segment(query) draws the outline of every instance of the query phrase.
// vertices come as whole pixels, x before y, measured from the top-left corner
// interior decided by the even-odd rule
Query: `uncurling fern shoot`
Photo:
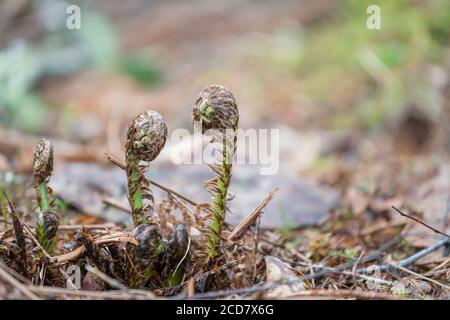
[[[53,144],[48,140],[43,138],[35,147],[33,168],[34,186],[39,207],[39,216],[36,224],[37,236],[38,241],[46,251],[53,251],[55,245],[55,241],[54,239],[57,233],[60,221],[60,216],[53,210],[53,201],[51,198],[52,191],[48,184],[53,171]]]
[[[214,164],[210,166],[216,177],[206,182],[205,186],[213,197],[213,202],[208,208],[210,216],[207,233],[206,256],[207,263],[217,256],[220,239],[227,209],[228,191],[232,174],[232,164],[237,145],[237,133],[239,117],[237,104],[233,95],[228,89],[220,85],[211,85],[204,89],[199,95],[193,106],[192,115],[194,126],[200,127],[202,133],[212,135],[218,144],[218,161]]]

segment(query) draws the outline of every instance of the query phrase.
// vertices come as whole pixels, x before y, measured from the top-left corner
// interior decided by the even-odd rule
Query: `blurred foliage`
[[[83,23],[80,33],[72,33],[79,36],[79,41],[86,55],[90,59],[91,65],[106,69],[113,69],[118,62],[119,64],[119,46],[117,36],[117,32],[109,20],[105,17],[85,10],[83,13]]]
[[[44,116],[44,107],[42,101],[32,91],[35,82],[41,71],[39,60],[36,54],[23,43],[18,43],[5,50],[0,52],[0,113],[2,122],[11,126],[18,126],[29,131],[36,130],[43,120]]]
[[[330,125],[336,129],[360,126],[369,129],[377,129],[386,118],[396,113],[409,102],[414,101],[428,112],[434,112],[436,88],[424,79],[424,68],[427,64],[444,63],[446,53],[442,48],[448,45],[450,30],[450,2],[443,0],[423,2],[403,0],[391,1],[376,1],[381,9],[382,30],[367,30],[366,25],[366,9],[373,1],[349,0],[339,11],[334,19],[324,23],[315,30],[308,34],[303,51],[299,54],[300,58],[294,69],[305,78],[306,90],[322,103],[336,108],[340,111],[334,96],[350,88],[352,97],[342,100],[354,102],[351,108],[343,107],[336,117],[330,117]]]
[[[379,129],[386,120],[397,114],[409,103],[413,102],[429,114],[436,117],[439,112],[438,89],[427,76],[428,67],[437,65],[444,73],[448,73],[448,63],[450,31],[450,1],[443,0],[425,1],[401,0],[392,1],[386,0],[373,1],[347,0],[326,18],[310,26],[306,30],[290,26],[280,29],[273,34],[272,46],[263,50],[264,58],[269,60],[275,71],[284,70],[292,75],[301,79],[302,90],[314,100],[316,104],[327,109],[333,116],[323,118],[328,122],[327,126],[338,130],[359,127],[369,130]],[[381,30],[369,30],[366,26],[366,19],[370,16],[365,11],[370,4],[377,4],[381,10]]]
[[[450,26],[450,0],[419,1],[411,0],[379,0],[375,2],[367,0],[347,0],[340,3],[321,19],[305,27],[286,25],[270,35],[258,34],[255,42],[248,41],[247,35],[244,46],[252,56],[247,63],[259,63],[248,85],[250,90],[261,94],[266,92],[265,81],[272,75],[288,74],[287,81],[292,77],[300,80],[302,92],[329,115],[322,117],[323,125],[338,130],[353,128],[376,130],[412,102],[434,117],[438,117],[440,112],[439,89],[429,76],[430,67],[437,67],[441,73],[448,73]],[[147,88],[156,85],[163,80],[158,66],[149,55],[139,52],[121,55],[117,31],[107,18],[90,9],[82,11],[82,30],[66,30],[65,20],[43,19],[52,22],[40,44],[32,45],[19,40],[0,51],[0,124],[33,132],[39,131],[45,122],[47,108],[37,92],[36,87],[43,76],[62,76],[76,72],[86,67],[99,69],[103,72],[123,73]],[[367,6],[377,4],[381,9],[382,30],[368,30],[366,26]],[[225,71],[219,68],[217,72],[222,78]]]
[[[153,86],[157,84],[161,81],[161,76],[160,72],[150,58],[145,55],[141,54],[135,54],[124,57],[122,61],[122,68],[123,72],[143,85],[147,87]]]
[[[30,44],[22,40],[18,39],[0,51],[0,124],[32,133],[39,132],[46,124],[46,115],[48,111],[48,107],[40,97],[36,88],[42,78],[46,76],[58,77],[74,73],[88,67],[105,72],[118,72],[126,74],[146,86],[157,84],[160,78],[158,71],[149,59],[140,54],[122,58],[120,54],[117,32],[110,20],[92,10],[82,10],[82,22],[80,30],[68,30],[65,25],[65,12],[58,12],[51,9],[65,10],[65,6],[56,7],[58,3],[54,2],[52,7],[44,9],[37,7],[36,11],[44,12],[41,23],[48,28],[44,36],[37,44]],[[60,16],[64,19],[53,19]]]

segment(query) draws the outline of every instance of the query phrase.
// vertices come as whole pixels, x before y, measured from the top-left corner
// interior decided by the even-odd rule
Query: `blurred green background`
[[[211,82],[220,82],[231,88],[246,109],[243,113],[243,126],[251,126],[261,123],[282,123],[294,128],[320,128],[339,131],[377,132],[411,104],[432,119],[439,119],[448,112],[445,100],[448,93],[450,58],[450,2],[445,0],[423,1],[404,0],[386,1],[273,1],[237,0],[222,2],[196,0],[188,4],[182,1],[28,1],[5,0],[0,3],[0,125],[34,134],[48,134],[74,140],[86,141],[104,139],[108,119],[116,108],[131,115],[149,106],[164,113],[175,126],[189,122],[189,114],[181,115],[200,89]],[[70,30],[66,28],[67,8],[71,4],[78,4],[81,10],[81,30]],[[381,30],[368,30],[366,9],[373,3],[381,8]]]

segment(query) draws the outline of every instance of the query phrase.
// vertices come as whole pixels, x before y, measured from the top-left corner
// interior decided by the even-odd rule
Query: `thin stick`
[[[255,222],[254,232],[253,239],[253,243],[254,247],[253,252],[253,273],[252,278],[253,282],[256,282],[257,271],[258,259],[258,243],[260,230],[261,216],[258,216]]]
[[[393,205],[392,204],[392,208],[397,211],[400,215],[408,218],[418,223],[435,232],[448,238],[450,238],[450,235],[447,234],[439,230],[438,230],[419,219],[404,213]]]
[[[107,205],[115,208],[127,213],[131,214],[131,209],[130,207],[123,204],[117,200],[111,197],[106,197],[106,196],[102,198],[102,202]]]
[[[397,265],[405,267],[413,263],[419,259],[440,248],[450,243],[450,239],[443,239],[418,252],[407,258],[400,260]],[[330,273],[338,271],[342,271],[348,268],[353,267],[356,263],[356,261],[334,267],[333,270],[325,268],[321,271],[314,274],[307,274],[304,278],[308,280],[320,278]],[[365,263],[371,261],[375,259],[385,250],[397,242],[399,237],[397,237],[387,243],[379,249],[374,253],[368,256],[361,259],[360,263]],[[390,266],[386,264],[382,265],[373,265],[366,268],[357,269],[356,272],[358,274],[370,273],[376,270],[383,271],[389,269]]]
[[[450,258],[447,258],[446,260],[439,265],[434,268],[428,272],[424,274],[427,276],[431,275],[432,274],[440,269],[444,267],[450,262]]]
[[[231,261],[224,264],[215,268],[209,270],[205,272],[200,272],[196,274],[189,280],[187,280],[179,286],[189,283],[192,280],[197,281],[203,278],[205,278],[223,271],[223,270],[237,266],[241,261],[244,257],[241,257],[236,260]]]
[[[354,276],[356,273],[357,268],[364,254],[364,250],[363,250],[357,260],[355,264],[352,269],[352,272]]]
[[[91,266],[92,265],[85,265],[85,269],[92,274],[109,285],[110,287],[118,289],[127,291],[129,289],[128,288],[117,280],[110,277],[96,268]]]
[[[112,229],[118,227],[113,223],[108,223],[104,224],[91,224],[85,225],[81,224],[69,225],[61,225],[58,227],[58,231],[68,231],[77,230],[83,228],[91,230],[100,229]]]
[[[99,245],[106,244],[121,242],[122,243],[131,243],[135,245],[139,245],[139,244],[135,238],[127,236],[118,236],[116,237],[104,239],[99,239],[95,240],[95,243]]]
[[[422,250],[407,258],[400,260],[397,264],[397,266],[404,267],[405,267],[413,263],[419,259],[438,249],[443,246],[447,245],[450,242],[449,239],[444,239],[442,240],[437,242]],[[384,264],[382,265],[373,265],[366,268],[359,269],[355,272],[360,273],[367,273],[371,272],[376,269],[383,271],[389,269],[390,265],[388,264]]]
[[[112,290],[99,292],[97,291],[73,290],[62,288],[57,287],[41,286],[33,286],[28,287],[30,291],[42,293],[47,294],[54,294],[69,295],[85,297],[99,298],[120,299],[118,298],[127,299],[136,299],[140,298],[153,299],[154,297],[152,293],[145,290],[130,290],[126,291],[118,290]]]
[[[58,227],[58,231],[68,231],[77,230],[83,228],[83,227],[90,230],[101,229],[112,229],[117,228],[117,225],[113,223],[107,223],[103,224],[85,224],[87,225],[82,224],[66,225],[61,225]],[[5,222],[12,225],[12,221],[7,221],[1,218],[0,219],[0,223]],[[22,225],[27,225],[30,230],[34,231],[35,228],[29,225],[22,222]]]
[[[127,242],[136,245],[139,243],[133,238],[128,236],[124,233],[117,232],[116,234],[103,236],[95,240],[94,242],[99,245],[104,244],[116,242]],[[78,258],[82,254],[85,252],[85,247],[83,245],[70,252],[58,256],[52,257],[51,262],[58,264],[58,263],[62,263],[74,260]]]
[[[61,263],[71,261],[76,259],[85,252],[85,247],[82,245],[74,250],[65,254],[59,255],[60,256],[55,256],[53,262],[57,263]]]
[[[172,276],[176,276],[175,275],[178,269],[187,256],[189,252],[191,244],[191,239],[192,238],[188,237],[188,244],[187,249],[184,255],[177,265],[174,271]]]
[[[108,160],[119,168],[123,170],[127,169],[126,168],[126,165],[120,160],[109,153],[107,152],[105,152],[105,154]]]
[[[106,196],[102,198],[102,202],[107,205],[113,207],[122,211],[126,213],[131,214],[131,208],[125,204],[123,204],[119,201],[111,197],[106,197]],[[171,194],[174,200],[175,200],[187,210],[193,213],[191,209],[181,200],[178,198],[173,194]]]
[[[26,265],[27,263],[25,238],[23,234],[23,229],[22,225],[23,225],[15,211],[13,206],[6,193],[7,192],[3,192],[4,196],[7,201],[10,212],[13,222],[13,228],[16,239],[17,245],[19,247],[20,253],[20,262],[19,266],[21,270],[24,274],[27,274],[27,269]]]
[[[194,206],[198,206],[198,203],[179,193],[151,179],[147,178],[147,179],[150,183],[163,190],[167,192],[177,196],[182,199]],[[125,164],[121,161],[110,154],[109,153],[105,153],[109,161],[110,161],[115,165],[123,170],[125,170]]]
[[[361,274],[351,272],[347,271],[338,271],[336,272],[341,273],[348,276],[352,276],[360,278],[367,281],[375,283],[380,284],[391,286],[393,285],[393,282],[378,278]]]
[[[28,225],[23,224],[24,229],[28,234],[28,235],[31,239],[41,250],[46,258],[50,261],[52,261],[53,257],[47,252],[35,237],[31,229]]]
[[[388,223],[385,222],[373,225],[366,228],[361,231],[358,235],[361,236],[366,236],[377,232],[380,231],[388,229],[393,228],[399,227],[405,225],[406,223],[402,218],[401,220],[388,222]]]
[[[450,290],[450,286],[445,285],[441,283],[440,282],[425,276],[412,271],[399,265],[387,262],[387,264],[388,264],[393,267],[406,272],[415,276],[422,279],[435,284],[445,289],[446,290]]]
[[[371,292],[355,290],[336,290],[318,289],[313,290],[301,291],[295,293],[293,296],[289,296],[289,298],[314,297],[327,297],[339,299],[350,298],[368,300],[366,299],[383,300],[405,300],[395,296],[384,293],[378,292]]]
[[[398,265],[405,267],[409,265],[428,254],[450,243],[450,239],[444,239],[435,243],[424,249],[409,257],[401,260],[399,261]]]
[[[11,275],[4,269],[3,268],[1,264],[0,265],[0,278],[1,278],[15,287],[30,299],[35,300],[40,300],[40,298],[29,290],[29,289]]]
[[[432,276],[439,276],[445,273],[446,273],[450,272],[450,268],[445,268],[447,269],[438,270],[430,272],[428,272],[424,275],[429,277]]]
[[[5,260],[0,259],[0,266],[11,275],[17,279],[24,283],[31,284],[31,281],[18,272],[8,266],[4,261]]]
[[[181,199],[176,196],[177,195],[171,194],[172,198],[175,200],[185,209],[193,216],[195,217],[195,214],[193,210],[187,206],[185,202]]]
[[[367,276],[362,274],[355,273],[356,271],[357,270],[350,272],[351,271],[347,271],[337,270],[336,268],[310,264],[305,263],[304,266],[309,268],[311,271],[312,276],[314,273],[314,269],[318,269],[325,270],[329,271],[329,273],[335,273],[356,277],[369,281],[376,283],[392,286],[394,284],[391,282],[383,279],[377,278],[371,276]]]
[[[238,224],[228,236],[228,240],[234,240],[243,232],[254,223],[268,203],[271,201],[274,195],[278,190],[278,188],[276,188],[271,192],[269,193],[263,201],[263,202],[258,205],[251,213]]]
[[[334,290],[314,289],[312,290],[306,290],[297,292],[293,295],[285,298],[314,297],[322,297],[345,298],[374,299],[397,300],[400,299],[392,295],[381,293],[350,290]],[[265,291],[276,288],[282,285],[288,284],[285,282],[283,283],[265,284],[260,286],[256,286],[248,288],[235,289],[231,290],[220,290],[196,294],[191,297],[193,299],[212,299],[226,296],[237,295],[242,295],[255,293]]]

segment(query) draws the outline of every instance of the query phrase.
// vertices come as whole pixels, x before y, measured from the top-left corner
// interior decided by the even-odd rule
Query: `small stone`
[[[271,256],[264,257],[266,265],[266,281],[268,284],[272,283],[276,284],[283,283],[275,288],[268,291],[265,298],[281,298],[291,296],[300,291],[305,290],[304,283],[297,277],[289,266],[278,258]]]

